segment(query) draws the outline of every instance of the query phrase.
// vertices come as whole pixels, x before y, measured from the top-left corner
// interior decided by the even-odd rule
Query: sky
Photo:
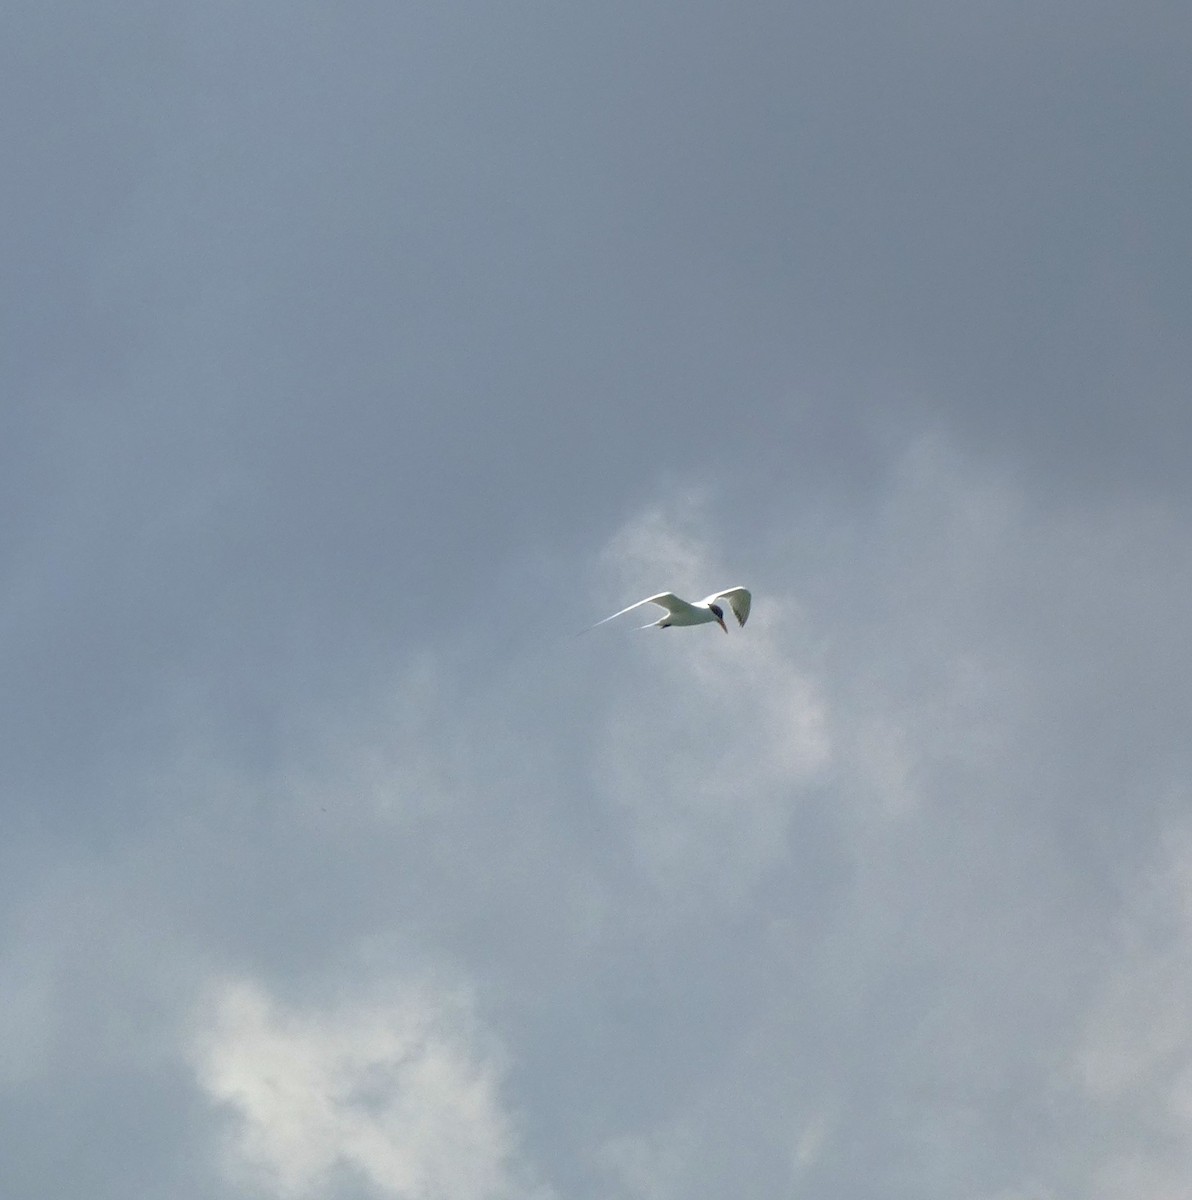
[[[1159,0],[658,2],[411,0],[178,5],[17,2],[0,49],[4,113],[0,397],[0,1184],[4,1196],[198,1200],[1185,1200],[1192,1171],[1192,527],[1192,157],[1192,10]],[[754,591],[747,627],[634,631],[637,613],[575,637],[596,619],[662,589],[694,598],[738,584]]]

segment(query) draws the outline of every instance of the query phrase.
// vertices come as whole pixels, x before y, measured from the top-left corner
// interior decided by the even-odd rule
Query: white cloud
[[[232,1112],[231,1170],[247,1172],[279,1197],[320,1196],[344,1172],[362,1179],[380,1195],[401,1200],[497,1200],[538,1194],[521,1181],[513,1122],[500,1101],[500,1060],[487,1048],[466,1003],[449,991],[426,984],[393,983],[364,998],[321,1006],[290,1007],[274,999],[257,983],[227,982],[217,988],[192,1050],[197,1077],[208,1098]]]
[[[1160,859],[1124,914],[1110,969],[1100,981],[1098,998],[1087,1020],[1076,1071],[1101,1122],[1115,1133],[1106,1140],[1094,1181],[1099,1200],[1184,1200],[1192,1177],[1192,832],[1184,826],[1169,836]]]
[[[636,614],[562,645],[528,638],[523,655],[483,658],[474,641],[427,649],[377,701],[326,735],[326,754],[282,788],[299,823],[371,881],[342,929],[351,937],[382,929],[455,957],[501,994],[502,1033],[518,1044],[536,1142],[560,1173],[596,1166],[615,1196],[713,1195],[742,1172],[855,1195],[868,1177],[906,1183],[889,1194],[1033,1200],[1159,1200],[1185,1170],[1192,1090],[1186,1052],[1191,982],[1179,967],[1189,939],[1173,916],[1170,953],[1120,951],[1127,971],[1096,951],[1163,818],[1183,801],[1145,791],[1149,780],[1170,776],[1173,721],[1102,697],[1146,696],[1154,674],[1184,712],[1178,641],[1153,636],[1179,628],[1180,555],[1159,555],[1173,531],[1153,512],[1110,526],[1096,513],[1058,512],[931,442],[915,448],[870,517],[863,549],[793,520],[780,554],[729,564],[722,528],[698,496],[649,508],[612,536],[596,565],[607,611],[666,586],[694,595],[739,582],[755,589],[755,610],[746,628],[635,632]],[[200,1078],[236,1116],[235,1154],[281,1196],[311,1195],[347,1171],[388,1196],[509,1195],[521,1184],[517,1143],[499,1100],[500,1071],[478,1047],[457,1003],[428,990],[397,988],[393,1002],[290,1009],[245,987],[227,990],[210,1025]],[[562,1078],[558,1056],[594,1073],[592,1079]],[[1069,1071],[1077,1032],[1088,1021],[1077,1079]],[[1092,655],[1112,688],[1085,674]]]
[[[791,1157],[792,1171],[796,1177],[811,1169],[819,1160],[832,1136],[834,1116],[831,1112],[824,1112],[815,1116],[799,1130],[794,1140]]]
[[[667,585],[696,593],[741,581],[756,587],[759,619],[739,636],[683,643],[649,631],[607,651],[622,682],[621,707],[605,718],[599,765],[604,795],[627,813],[644,867],[709,899],[746,890],[782,856],[798,805],[826,793],[852,872],[815,875],[830,889],[821,943],[810,924],[791,918],[792,994],[807,986],[829,999],[804,1017],[807,1028],[840,1028],[839,1057],[861,1048],[855,1063],[774,1082],[775,1116],[793,1103],[830,1112],[846,1096],[832,1138],[797,1143],[794,1167],[818,1185],[846,1170],[839,1147],[895,1145],[874,1169],[916,1180],[921,1194],[958,1194],[1018,1200],[1160,1200],[1187,1195],[1192,1139],[1192,887],[1186,841],[1171,851],[1161,936],[1100,959],[1096,947],[1117,917],[1121,892],[1139,879],[1139,859],[1183,802],[1167,784],[1182,775],[1184,737],[1172,714],[1187,714],[1187,536],[1175,514],[1127,503],[1090,511],[1059,507],[931,438],[912,448],[868,523],[863,545],[796,519],[790,523],[786,570],[724,569],[699,502],[648,511],[614,538],[604,562],[625,578],[610,607]],[[627,1195],[664,1195],[696,1185],[697,1175],[661,1131],[614,1143]],[[702,1155],[733,1109],[693,1113],[687,1096],[655,1130],[689,1130]],[[810,1053],[802,1032],[787,1035],[792,996],[780,994],[766,1045],[797,1063]],[[760,712],[814,713],[814,720],[773,725],[731,708],[704,715],[735,683]],[[1064,1076],[1074,1039],[1099,989],[1077,1087]],[[652,560],[676,574],[650,574]]]
[[[694,525],[709,524],[707,505],[697,495],[684,495],[675,506],[650,508],[613,536],[600,558],[605,572],[621,579],[622,597],[667,589],[698,598],[717,588],[742,585],[755,589],[754,609],[744,630],[733,624],[727,638],[716,627],[629,633],[639,614],[625,617],[623,626],[593,631],[621,679],[607,694],[606,708],[596,727],[593,788],[627,816],[640,868],[657,886],[676,892],[693,885],[716,894],[737,895],[783,855],[789,819],[804,790],[821,778],[832,757],[828,715],[813,668],[809,632],[796,601],[748,575],[747,565],[726,566],[708,538],[697,536]]]
[[[649,1133],[612,1138],[600,1147],[597,1158],[600,1167],[609,1180],[614,1195],[639,1200],[677,1200],[684,1192],[684,1182],[697,1151],[696,1136],[690,1128],[679,1124],[672,1124]]]

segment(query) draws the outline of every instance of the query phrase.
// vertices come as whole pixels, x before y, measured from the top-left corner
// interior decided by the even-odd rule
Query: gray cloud
[[[1186,1176],[1186,919],[1189,534],[1186,473],[1188,17],[1171,5],[749,5],[502,5],[211,6],[170,17],[134,4],[16,8],[0,77],[15,133],[6,151],[4,405],[0,405],[1,523],[0,1176],[10,1193],[259,1197],[327,1187],[343,1198],[432,1194],[403,1116],[414,1109],[477,1150],[470,1193],[648,1197],[790,1193],[1030,1200],[1165,1196]],[[754,588],[757,609],[744,631],[573,631],[657,588],[703,593],[736,582]],[[433,1087],[345,1045],[408,1026],[415,980],[449,981],[425,1010],[468,1014],[407,1061],[448,1064]],[[294,1135],[318,1161],[284,1184],[286,1104],[321,1113]],[[230,985],[259,1005],[236,1036],[210,999]],[[273,1038],[282,1064],[270,1075],[243,1047]],[[372,1125],[342,1098],[366,1075]],[[214,1083],[234,1058],[247,1091]],[[247,1102],[271,1078],[280,1108]]]

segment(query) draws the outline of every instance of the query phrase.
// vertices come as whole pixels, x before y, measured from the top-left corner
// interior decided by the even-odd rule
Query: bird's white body
[[[726,633],[722,607],[716,602],[723,600],[727,601],[737,619],[740,626],[744,626],[751,608],[751,593],[743,587],[736,587],[715,593],[696,603],[686,601],[671,592],[660,593],[637,602],[595,624],[602,624],[646,604],[654,604],[666,610],[666,615],[642,628],[681,626],[692,626],[717,622]]]

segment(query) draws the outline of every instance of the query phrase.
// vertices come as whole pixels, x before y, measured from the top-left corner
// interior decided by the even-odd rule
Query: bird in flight
[[[696,603],[687,602],[671,592],[660,593],[639,601],[596,623],[592,628],[647,604],[654,604],[666,610],[666,614],[658,620],[640,628],[682,626],[691,626],[716,622],[727,633],[721,601],[727,601],[740,626],[744,626],[750,612],[751,594],[745,587],[734,587],[711,595]]]

